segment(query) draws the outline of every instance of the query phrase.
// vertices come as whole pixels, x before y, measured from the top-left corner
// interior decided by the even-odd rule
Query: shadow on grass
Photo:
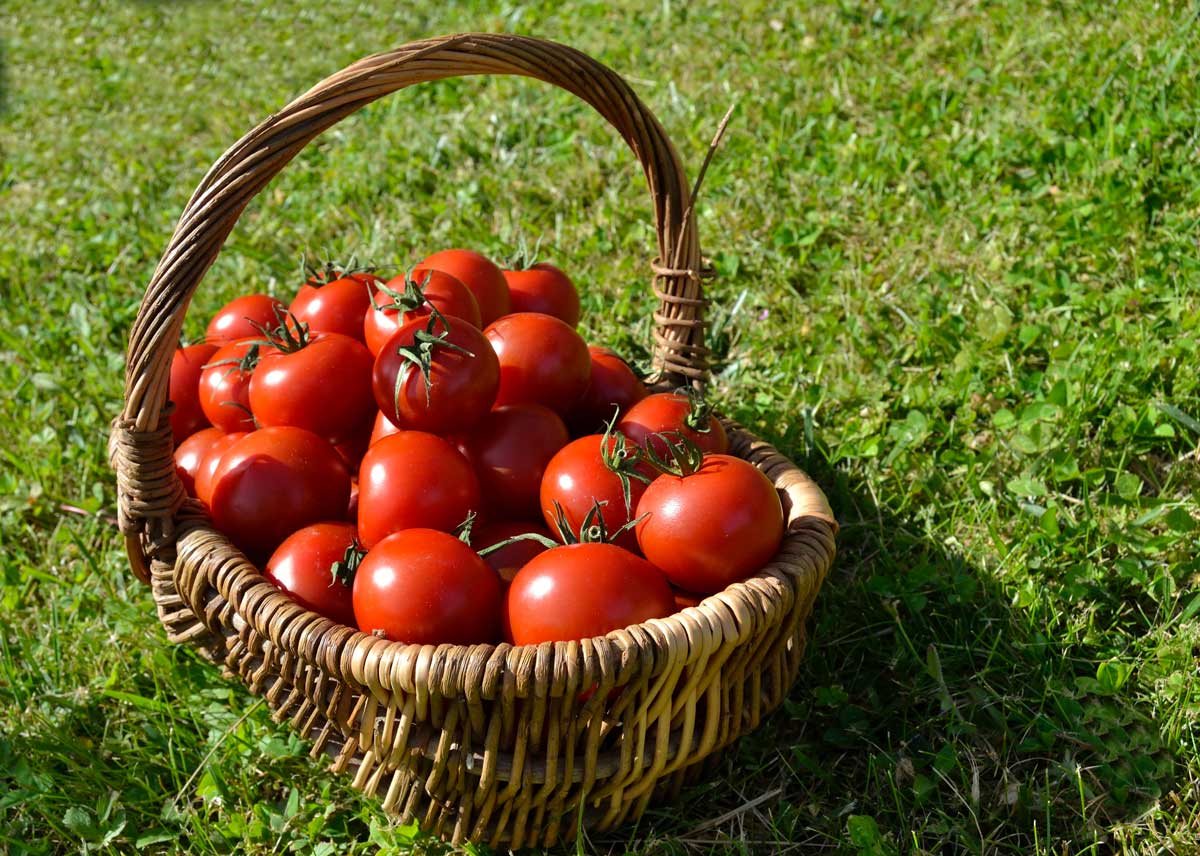
[[[1134,821],[1170,784],[1182,766],[1148,712],[1120,687],[1121,677],[1096,674],[1100,653],[1056,642],[1037,609],[1018,608],[987,574],[967,563],[958,551],[925,535],[921,522],[875,501],[866,485],[856,483],[815,455],[792,457],[824,487],[840,521],[839,556],[816,604],[809,648],[795,688],[781,710],[729,751],[711,780],[685,794],[681,805],[651,809],[638,827],[591,842],[614,853],[638,840],[654,853],[777,853],[812,848],[859,854],[964,852],[968,853],[1103,852],[1109,828]]]

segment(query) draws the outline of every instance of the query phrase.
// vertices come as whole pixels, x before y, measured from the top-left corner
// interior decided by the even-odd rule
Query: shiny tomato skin
[[[626,510],[620,478],[607,467],[602,458],[603,435],[589,435],[570,442],[554,455],[545,469],[539,493],[542,514],[551,531],[557,532],[555,502],[561,506],[573,533],[578,534],[579,528],[596,501],[601,503],[601,515],[610,536],[634,516]],[[630,476],[630,511],[636,508],[647,484]],[[633,551],[637,551],[637,542],[633,530],[625,530],[614,543]],[[610,447],[616,439],[609,437]]]
[[[341,519],[349,502],[350,478],[341,459],[327,440],[307,430],[289,426],[277,426],[260,429],[239,440],[223,454],[212,481],[210,508],[214,525],[255,562],[266,558],[292,533],[313,523]]]
[[[480,328],[490,324],[498,318],[512,311],[508,286],[501,269],[485,256],[477,252],[464,249],[449,249],[434,253],[423,260],[417,268],[430,268],[448,273],[461,281],[476,299],[481,317]]]
[[[365,346],[352,338],[334,333],[317,333],[301,349],[288,353],[268,345],[263,347],[260,361],[252,376],[249,388],[249,403],[255,418],[261,427],[296,427],[311,431],[337,444],[355,437],[360,430],[366,430],[374,413],[374,400],[371,390],[372,357]]]
[[[224,345],[213,354],[204,367],[199,384],[199,400],[204,413],[210,423],[226,433],[249,431],[255,428],[254,417],[250,411],[249,390],[254,371],[244,371],[237,365],[256,344],[257,339],[244,339]]]
[[[667,452],[665,444],[660,440],[650,440],[650,435],[670,431],[678,431],[698,446],[703,452],[711,454],[724,454],[728,452],[729,446],[727,435],[719,420],[713,414],[708,417],[708,430],[701,432],[685,425],[692,404],[687,395],[675,393],[656,393],[646,397],[632,406],[623,416],[617,425],[618,429],[637,445],[644,447],[649,441],[660,454]]]
[[[675,611],[674,599],[664,574],[649,562],[615,545],[591,543],[556,547],[533,558],[518,571],[509,587],[506,600],[507,619],[513,643],[518,645],[592,638],[654,618],[665,617]]]
[[[591,375],[591,361],[586,344],[576,331],[558,318],[539,313],[521,313],[504,316],[484,330],[499,360],[500,383],[495,406],[524,403],[543,404],[563,416],[582,398]]]
[[[674,585],[697,594],[713,594],[759,570],[777,553],[783,535],[784,517],[777,491],[767,476],[747,461],[728,455],[706,455],[699,470],[687,476],[662,475],[647,488],[637,506],[637,516],[646,515],[636,527],[638,542],[646,558],[663,570]]]
[[[195,496],[207,506],[211,503],[212,488],[215,474],[224,453],[250,432],[238,431],[217,437],[200,458],[194,478],[194,484]]]
[[[480,507],[479,482],[470,464],[462,454],[443,438],[425,432],[401,431],[377,442],[368,449],[360,467],[358,526],[360,541],[368,550],[393,532],[413,528],[428,528],[449,532],[461,524],[470,512]]]
[[[357,538],[353,523],[337,522],[322,522],[305,527],[289,535],[272,554],[263,571],[265,578],[303,607],[339,623],[355,627],[351,587],[332,573],[333,565],[343,559],[347,550]]]
[[[225,436],[218,428],[208,427],[198,431],[188,437],[176,447],[174,454],[177,473],[188,495],[195,496],[195,479],[201,462],[215,441]]]
[[[591,362],[589,384],[583,396],[571,411],[568,421],[571,428],[578,434],[600,432],[617,411],[622,416],[633,406],[648,395],[647,388],[623,359],[610,349],[591,345],[588,350]]]
[[[488,341],[478,329],[460,318],[444,315],[444,321],[434,321],[434,334],[442,334],[449,325],[446,341],[467,353],[445,347],[435,347],[432,358],[428,396],[422,371],[397,351],[401,346],[414,344],[418,332],[426,330],[429,318],[417,318],[403,325],[388,341],[375,359],[372,375],[374,401],[385,417],[401,428],[436,433],[469,429],[491,410],[500,381],[500,365]],[[397,376],[404,378],[397,396]]]
[[[360,342],[364,342],[364,320],[371,307],[371,295],[381,280],[371,273],[356,273],[322,284],[310,282],[302,286],[288,308],[297,321],[307,324],[311,333],[335,333],[347,336]]]
[[[511,581],[517,572],[535,556],[549,549],[537,540],[528,539],[518,541],[500,548],[483,557],[485,562],[498,574],[505,585]],[[519,535],[534,533],[550,539],[552,535],[541,522],[510,520],[486,524],[478,528],[472,537],[471,544],[475,550],[479,551]]]
[[[464,441],[467,455],[475,469],[482,490],[485,507],[497,516],[518,517],[535,517],[539,512],[539,493],[543,474],[549,461],[569,440],[567,430],[561,418],[549,408],[534,404],[520,404],[497,408],[484,416]]]
[[[382,308],[394,303],[393,298],[381,290],[375,293],[374,304],[364,318],[363,325],[365,341],[373,356],[377,356],[383,345],[404,324],[416,318],[426,317],[431,313],[430,304],[444,315],[461,318],[477,328],[481,328],[481,318],[478,304],[474,296],[460,280],[450,274],[430,268],[416,267],[408,274],[421,285],[427,304],[418,309],[401,313],[399,309],[388,309]],[[402,275],[389,280],[386,286],[403,294],[406,284],[406,276]]]
[[[446,532],[422,528],[411,528],[392,534],[371,548],[356,572],[353,588],[354,611],[359,629],[365,633],[379,633],[390,640],[413,644],[470,644],[495,642],[499,637],[501,590],[499,578],[469,546]]]
[[[210,424],[200,403],[199,386],[203,368],[217,350],[215,345],[200,343],[177,349],[173,357],[170,372],[168,397],[176,406],[170,417],[174,445],[178,447],[185,439]]]
[[[278,326],[279,320],[276,312],[282,313],[286,306],[282,301],[264,294],[251,294],[234,299],[221,308],[207,326],[205,339],[208,343],[220,346],[245,338],[261,338],[261,331],[256,328],[255,323],[270,329]]]
[[[538,263],[522,270],[508,270],[502,271],[510,291],[512,313],[536,312],[555,316],[572,327],[577,327],[580,317],[580,300],[576,287],[564,271],[549,263]]]

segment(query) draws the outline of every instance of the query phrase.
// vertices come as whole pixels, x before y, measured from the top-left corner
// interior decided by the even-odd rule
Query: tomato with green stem
[[[168,397],[176,406],[170,417],[174,445],[178,446],[188,437],[210,424],[201,406],[199,386],[204,366],[218,350],[215,345],[199,343],[177,349],[173,357],[170,372]]]
[[[647,487],[637,505],[636,533],[639,546],[647,559],[663,570],[674,585],[696,594],[712,594],[762,568],[778,551],[784,532],[784,515],[776,488],[763,472],[745,460],[728,455],[703,454],[696,446],[676,438],[663,438],[670,442],[674,463],[658,461],[664,473]]]
[[[401,431],[377,442],[368,449],[362,461],[359,472],[358,529],[361,542],[369,549],[391,533],[410,528],[426,528],[451,531],[480,506],[480,486],[474,471],[467,459],[445,439],[429,433],[416,431]]]
[[[509,520],[484,524],[471,536],[471,546],[480,552],[486,562],[500,577],[505,584],[511,581],[517,572],[535,556],[550,548],[546,542],[553,540],[550,531],[539,521]],[[531,534],[540,538],[512,539]],[[483,552],[498,545],[502,545],[498,549]]]
[[[301,606],[341,624],[355,626],[351,583],[356,569],[365,553],[358,544],[354,524],[345,522],[322,522],[305,527],[289,535],[271,555],[263,571],[264,577]]]
[[[481,317],[481,328],[512,311],[508,287],[501,269],[487,257],[477,252],[464,249],[449,249],[434,253],[421,261],[418,267],[439,270],[454,276],[463,283],[476,299]]]
[[[658,393],[649,395],[636,403],[621,417],[617,427],[633,442],[644,448],[650,443],[659,455],[668,455],[666,443],[659,435],[673,432],[681,434],[706,453],[726,454],[729,447],[727,435],[720,422],[712,412],[712,408],[698,392],[689,390],[673,393]]]
[[[221,308],[211,320],[206,329],[205,341],[214,345],[221,346],[238,340],[259,336],[261,327],[275,324],[277,313],[285,309],[285,305],[282,301],[264,294],[251,294],[234,299]]]
[[[542,478],[548,463],[569,440],[568,432],[561,418],[548,408],[533,403],[499,407],[484,415],[464,439],[463,445],[479,479],[485,504],[488,510],[499,516],[516,517],[531,517],[539,514],[539,495]]]
[[[382,414],[400,428],[438,433],[469,429],[491,410],[500,381],[499,363],[487,340],[479,330],[462,319],[444,315],[435,310],[427,317],[417,318],[403,325],[388,341],[375,359],[372,374],[374,400]]]
[[[199,401],[204,413],[211,424],[226,433],[252,430],[257,426],[250,407],[249,391],[252,378],[260,358],[261,348],[260,339],[247,338],[224,345],[214,353],[202,371],[199,384]]]
[[[251,378],[248,396],[250,408],[258,425],[262,427],[291,426],[311,431],[335,444],[354,439],[361,432],[368,431],[374,411],[374,400],[371,388],[372,357],[363,344],[347,336],[335,333],[311,333],[306,326],[290,316],[280,315],[278,327],[264,333],[266,337],[261,347],[259,362]]]
[[[498,359],[500,376],[496,405],[531,403],[544,405],[565,416],[581,398],[586,390],[591,374],[591,362],[586,343],[575,330],[558,318],[538,313],[521,313],[504,316],[486,328],[484,332]]]
[[[444,315],[460,318],[477,328],[481,328],[481,318],[477,301],[473,295],[460,280],[450,274],[429,268],[416,267],[409,274],[396,277],[379,287],[372,298],[370,311],[364,316],[363,327],[366,346],[376,357],[385,343],[403,325],[415,319],[428,316],[434,308]]]
[[[469,644],[494,642],[499,638],[501,595],[499,576],[466,544],[446,532],[423,528],[412,528],[394,533],[372,547],[356,569],[353,586],[353,605],[358,628],[363,632],[410,644]]]
[[[368,270],[343,272],[328,264],[322,271],[312,270],[309,280],[300,288],[287,310],[298,322],[306,324],[312,333],[335,333],[347,336],[360,342],[364,342],[364,321],[372,305],[372,294],[383,280]]]
[[[254,561],[266,559],[290,534],[306,526],[323,521],[339,520],[345,513],[349,501],[350,478],[341,459],[327,440],[308,430],[290,426],[274,426],[252,432],[236,442],[222,455],[212,481],[210,508],[214,525]]]
[[[526,266],[520,266],[502,271],[510,292],[512,313],[537,312],[557,317],[572,327],[577,327],[580,317],[580,300],[576,287],[564,271],[550,263],[540,262]]]

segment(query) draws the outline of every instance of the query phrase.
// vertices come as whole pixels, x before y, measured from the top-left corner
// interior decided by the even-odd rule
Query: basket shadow
[[[1136,818],[1167,790],[1182,761],[1180,740],[1173,749],[1145,704],[1095,679],[1103,653],[1076,642],[1068,651],[1028,609],[1019,608],[990,574],[970,564],[956,548],[929,536],[918,518],[876,501],[870,488],[828,465],[819,453],[792,458],[824,488],[841,524],[838,559],[817,600],[808,650],[796,684],[782,708],[728,751],[702,783],[685,792],[682,803],[651,809],[638,826],[590,840],[599,851],[618,852],[636,840],[652,852],[780,852],[807,844],[836,848],[839,842],[885,847],[854,852],[975,852],[1000,846],[1003,852],[1034,852],[1035,842],[1062,841],[1081,847],[1105,838],[1107,828]]]

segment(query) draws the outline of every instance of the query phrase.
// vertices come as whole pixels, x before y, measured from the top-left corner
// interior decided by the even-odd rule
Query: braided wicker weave
[[[806,640],[805,622],[834,554],[835,523],[824,496],[808,477],[767,444],[728,422],[732,453],[753,462],[774,481],[784,501],[788,529],[779,553],[759,574],[679,613],[593,639],[536,645],[417,646],[373,638],[307,611],[277,591],[210,523],[203,509],[187,498],[175,474],[167,397],[169,366],[191,297],[247,203],[315,136],[371,101],[415,83],[465,75],[516,73],[560,86],[590,104],[621,134],[643,166],[655,206],[659,254],[652,265],[655,297],[654,367],[662,384],[701,383],[706,376],[699,246],[684,170],[662,127],[619,76],[593,59],[562,45],[510,35],[469,34],[422,41],[361,60],[317,85],[247,134],[221,157],[194,192],[149,285],[130,335],[123,411],[114,422],[109,452],[118,480],[119,521],[134,572],[151,584],[159,615],[171,641],[191,643],[269,702],[278,721],[288,720],[363,791],[381,796],[384,808],[457,841],[469,839],[514,847],[547,844],[574,833],[578,818],[597,831],[638,816],[653,798],[672,795],[710,758],[780,704],[794,680]]]

